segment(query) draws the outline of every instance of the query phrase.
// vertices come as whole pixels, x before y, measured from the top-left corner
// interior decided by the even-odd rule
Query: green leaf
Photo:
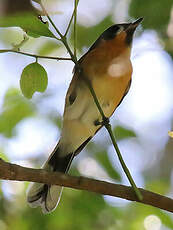
[[[121,126],[116,126],[113,131],[114,134],[116,138],[116,140],[120,140],[125,139],[131,137],[136,137],[136,134],[134,133],[135,132],[129,129],[127,129]]]
[[[140,0],[132,0],[130,3],[129,11],[130,15],[131,16],[135,18],[142,17],[144,17],[144,20],[142,24],[144,28],[149,29],[155,29],[159,31],[165,31],[165,27],[166,29],[169,21],[171,8],[173,3],[172,0],[165,0],[163,6],[163,0],[144,0],[146,1]]]
[[[107,173],[109,176],[111,178],[115,180],[121,181],[121,177],[120,175],[115,169],[112,165],[110,161],[108,156],[107,151],[101,151],[103,152],[94,153],[94,157],[101,165]]]
[[[43,36],[50,37],[54,38],[54,37],[53,33],[49,30],[47,24],[42,23],[37,17],[37,16],[30,13],[20,14],[22,13],[18,14],[17,14],[4,17],[0,17],[0,27],[20,27],[31,35],[32,34],[39,36]]]
[[[2,107],[2,112],[0,115],[0,133],[7,137],[10,137],[14,135],[13,130],[18,123],[25,118],[30,116],[33,115],[34,109],[31,103],[27,100],[21,95],[19,90],[15,89],[9,89],[6,94],[4,100],[3,109]]]
[[[26,31],[27,35],[34,38],[39,38],[41,36],[37,34],[36,34],[31,31]]]
[[[48,82],[47,73],[43,67],[39,64],[36,62],[31,64],[30,64],[24,68],[24,69],[22,73],[20,81],[20,85],[22,92],[24,96],[30,99],[36,91],[39,92],[43,92],[46,90]]]

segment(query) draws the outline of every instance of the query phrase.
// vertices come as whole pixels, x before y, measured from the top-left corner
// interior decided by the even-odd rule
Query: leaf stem
[[[0,49],[0,53],[11,52],[12,53],[16,53],[32,57],[39,59],[38,58],[44,59],[48,59],[61,60],[70,60],[70,61],[73,59],[69,58],[64,58],[58,57],[44,56],[32,54],[28,53],[15,50],[6,49],[2,49],[1,51]]]

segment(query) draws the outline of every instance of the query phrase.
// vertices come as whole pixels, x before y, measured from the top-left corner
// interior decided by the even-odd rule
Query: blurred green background
[[[111,121],[120,149],[137,185],[161,194],[173,197],[173,141],[168,135],[168,131],[172,130],[173,118],[173,105],[172,101],[173,83],[173,4],[172,0],[80,0],[78,10],[78,40],[77,49],[79,57],[84,53],[100,34],[109,26],[116,23],[131,21],[139,17],[145,17],[142,25],[135,34],[131,59],[134,67],[132,86],[128,95],[112,117]],[[72,76],[73,63],[39,59],[38,61],[46,70],[48,74],[48,87],[44,94],[37,93],[29,100],[22,95],[19,82],[22,71],[26,65],[33,63],[36,59],[16,54],[0,53],[0,158],[25,166],[39,168],[47,158],[58,140],[60,134],[65,94]],[[0,181],[0,230],[27,230],[31,229],[38,230],[79,230],[97,229],[110,230],[168,230],[173,229],[173,216],[169,213],[149,206],[97,194],[65,188],[59,205],[55,211],[48,215],[43,215],[40,209],[31,209],[27,204],[25,195],[28,184],[27,182],[18,182]],[[129,185],[119,163],[106,130],[102,129],[91,142],[73,162],[70,174],[75,175],[81,175],[99,179]],[[40,55],[61,56],[69,56],[61,44],[51,38],[41,37],[32,33],[28,40],[23,45],[21,50],[26,52]],[[52,18],[60,30],[64,33],[73,9],[73,0],[45,0],[44,3]],[[21,43],[24,33],[22,29],[18,27],[0,28],[0,49],[9,49]],[[33,9],[28,0],[19,1],[15,0],[13,5],[10,0],[0,0],[0,14],[5,20],[18,11],[22,13]],[[69,31],[68,38],[73,48],[73,30]],[[34,6],[39,7],[37,5],[34,0]]]

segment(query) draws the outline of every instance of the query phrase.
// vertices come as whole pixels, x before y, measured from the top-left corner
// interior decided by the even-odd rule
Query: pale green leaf
[[[24,68],[23,72],[22,73],[20,81],[20,85],[23,95],[28,98],[32,98],[33,94],[37,91],[38,92],[43,92],[46,90],[48,82],[47,73],[43,67],[39,64],[36,62],[31,64],[30,64]]]
[[[136,137],[136,136],[135,132],[129,129],[127,129],[121,126],[116,126],[113,131],[116,138],[116,140],[120,140],[132,137]]]

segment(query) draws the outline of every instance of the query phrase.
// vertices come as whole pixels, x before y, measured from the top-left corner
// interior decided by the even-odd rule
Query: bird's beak
[[[144,18],[140,18],[138,19],[132,23],[129,23],[125,29],[124,31],[126,32],[126,40],[127,44],[131,44],[133,36],[134,33],[136,29],[143,19]]]
[[[135,31],[135,30],[142,21],[144,19],[142,17],[138,19],[132,23],[129,23],[129,25],[126,29],[126,31]]]
[[[138,19],[131,24],[132,26],[136,28],[142,21],[144,19],[142,17]]]

